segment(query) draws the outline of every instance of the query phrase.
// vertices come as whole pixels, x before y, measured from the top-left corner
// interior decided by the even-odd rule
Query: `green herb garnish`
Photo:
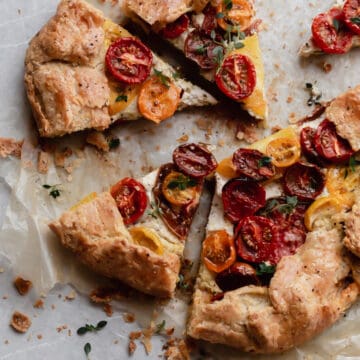
[[[196,180],[192,179],[189,177],[182,174],[181,174],[171,181],[169,183],[167,186],[169,189],[173,189],[186,190],[187,188],[196,186],[198,184]]]
[[[186,289],[185,290],[189,287],[189,284],[185,282],[185,280],[184,275],[180,274],[179,275],[179,279],[177,283],[177,287],[182,289]]]
[[[258,162],[258,168],[260,168],[268,165],[271,164],[272,158],[267,156],[265,156],[261,158]]]
[[[118,95],[115,101],[118,102],[123,101],[127,102],[128,100],[128,99],[127,95],[121,94],[119,95]]]
[[[56,187],[60,185],[59,184],[55,185],[51,185],[45,184],[41,186],[49,191],[49,195],[55,199],[61,195],[61,191],[63,190],[61,190]]]
[[[99,323],[95,326],[90,324],[85,324],[85,326],[81,327],[77,330],[77,334],[79,335],[83,335],[88,332],[94,332],[98,331],[102,329],[107,325],[107,321],[103,321],[105,320],[98,322]]]
[[[179,79],[180,75],[180,73],[178,72],[173,72],[172,75],[173,79],[175,80]]]
[[[158,334],[159,334],[165,330],[166,322],[164,319],[161,323],[156,325],[156,329],[155,333]]]
[[[219,19],[224,18],[225,15],[223,14],[225,13],[219,12],[216,14],[216,18]]]
[[[273,274],[275,272],[276,268],[276,266],[274,265],[269,265],[265,263],[261,263],[257,266],[256,271],[256,273],[258,276],[266,274]]]
[[[294,209],[297,205],[298,204],[298,200],[297,196],[286,196],[286,204],[282,204],[278,205],[277,210],[282,213],[287,215],[291,214]]]
[[[359,166],[359,163],[355,158],[354,156],[351,156],[349,160],[349,167],[352,172],[355,172],[356,170],[355,168],[358,164]]]
[[[171,81],[169,77],[163,74],[162,71],[160,71],[155,68],[154,67],[154,72],[157,77],[158,77],[160,81],[165,87],[169,89],[170,87],[170,81]]]
[[[360,17],[354,17],[350,19],[351,22],[355,24],[360,26]]]
[[[91,351],[91,345],[90,343],[86,343],[84,347],[84,351],[87,357],[88,357],[88,356]]]
[[[195,53],[201,55],[205,54],[206,50],[206,47],[205,46],[201,46],[195,49]]]
[[[306,82],[305,87],[310,93],[310,96],[308,100],[307,101],[307,105],[310,106],[314,105],[318,105],[322,104],[318,101],[320,100],[322,96],[322,92],[314,85],[311,83],[307,83]]]
[[[108,144],[110,149],[114,149],[117,148],[120,144],[120,139],[118,138],[113,138],[109,140],[108,139]]]
[[[232,0],[223,0],[223,4],[224,4],[226,10],[231,10],[233,6]]]
[[[156,203],[153,200],[150,204],[151,212],[150,209],[147,213],[147,215],[153,217],[155,219],[157,219],[162,213],[162,209],[158,207]]]
[[[340,27],[340,23],[338,19],[334,18],[333,21],[333,27],[335,28],[336,32],[339,32]]]

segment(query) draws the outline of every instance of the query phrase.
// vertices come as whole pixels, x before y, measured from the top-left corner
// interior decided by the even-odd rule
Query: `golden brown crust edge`
[[[178,256],[170,253],[160,256],[142,246],[132,244],[130,235],[124,225],[120,214],[117,209],[115,201],[109,193],[102,193],[89,203],[81,205],[75,210],[65,212],[59,219],[48,225],[58,236],[63,246],[71,250],[81,262],[96,272],[107,277],[118,279],[142,292],[159,297],[172,297],[175,289],[180,267],[180,260]]]

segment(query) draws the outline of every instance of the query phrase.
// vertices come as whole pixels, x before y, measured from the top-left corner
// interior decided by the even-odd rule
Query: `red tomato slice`
[[[223,93],[230,98],[236,101],[239,101],[250,96],[254,90],[256,83],[256,72],[255,67],[250,58],[244,55],[239,54],[236,54],[226,57],[215,77],[216,84]]]
[[[166,38],[169,39],[174,39],[178,37],[184,32],[185,32],[188,27],[190,23],[189,17],[185,14],[181,16],[176,20],[172,23],[166,25],[166,27],[161,30],[161,35]]]
[[[203,69],[211,70],[217,66],[216,55],[216,51],[214,54],[214,49],[217,48],[224,52],[224,50],[221,46],[216,44],[213,40],[202,34],[198,31],[194,29],[188,36],[185,42],[185,53],[186,57],[194,61]]]
[[[348,161],[351,156],[354,152],[351,147],[347,140],[343,139],[337,134],[335,125],[331,122],[326,119],[321,122],[316,131],[314,139],[315,147],[316,151],[325,159],[332,162],[337,163]]]
[[[272,262],[273,243],[274,243],[276,236],[276,228],[273,222],[267,218],[259,216],[246,216],[237,226],[235,232],[235,243],[238,256],[247,261],[254,263],[259,263],[267,261]]]
[[[112,43],[108,49],[105,57],[107,69],[112,76],[117,80],[127,84],[138,84],[143,82],[148,76],[150,74],[153,58],[151,50],[147,47],[139,40],[133,37],[123,37]]]
[[[250,285],[260,285],[260,281],[256,274],[256,270],[250,265],[246,263],[240,262],[236,262],[229,268],[220,273],[216,276],[215,281],[219,287],[223,292],[234,290],[238,288]]]
[[[217,28],[217,24],[216,13],[217,13],[216,8],[215,8],[210,5],[209,5],[203,10],[204,18],[203,22],[201,26],[201,32],[202,32],[207,35],[210,36],[211,32]]]
[[[271,164],[271,159],[264,154],[257,150],[240,148],[234,152],[232,160],[234,166],[238,174],[245,176],[253,180],[258,181],[262,181],[270,178],[275,175],[275,167]]]
[[[298,162],[293,165],[289,167],[286,171],[284,175],[283,182],[285,193],[292,196],[297,196],[299,200],[305,201],[309,201],[314,199],[323,191],[325,184],[325,177],[321,171],[318,167],[314,165]]]
[[[343,17],[343,13],[341,9],[334,7],[327,12],[317,15],[314,19],[312,25],[313,42],[324,52],[334,54],[340,54],[348,52],[352,46],[353,34],[344,27]]]
[[[222,190],[222,198],[225,216],[232,222],[236,223],[245,217],[252,215],[258,210],[265,205],[266,197],[266,193],[263,187],[257,183],[246,179],[242,179],[231,179],[225,184]]]
[[[143,214],[147,206],[147,198],[146,191],[143,185],[134,179],[130,178],[125,178],[121,180],[111,188],[110,192],[116,203],[126,225],[132,224],[138,220]]]
[[[212,154],[205,148],[197,144],[191,143],[181,145],[174,150],[173,155],[173,161],[182,172],[192,177],[198,178],[202,178],[208,175],[215,170],[218,164],[216,160]]]
[[[346,1],[343,7],[344,20],[346,25],[350,30],[356,34],[360,35],[360,0],[346,0]]]
[[[321,166],[325,166],[326,165],[326,161],[319,155],[315,148],[314,137],[315,139],[316,129],[310,127],[306,127],[301,130],[300,137],[301,146],[303,154],[304,154],[309,161],[317,164]]]

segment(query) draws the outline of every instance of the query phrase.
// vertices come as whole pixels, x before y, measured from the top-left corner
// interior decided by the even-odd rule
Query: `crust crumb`
[[[8,299],[8,295],[4,295],[2,298],[2,299],[7,300]]]
[[[10,324],[13,328],[13,329],[17,331],[17,332],[24,333],[29,329],[31,325],[31,321],[29,317],[28,316],[17,311],[15,311],[12,316],[11,322]]]
[[[0,157],[5,158],[9,156],[14,156],[20,159],[21,155],[21,151],[24,140],[19,141],[11,138],[0,138]]]
[[[291,96],[289,96],[286,101],[288,102],[286,103],[292,103],[293,99],[293,97]]]
[[[332,71],[332,65],[330,63],[326,62],[322,62],[321,66],[322,70],[326,73],[328,73]]]
[[[50,158],[48,153],[43,151],[40,151],[38,155],[38,172],[42,174],[47,174],[49,167]]]
[[[73,289],[69,294],[65,296],[65,300],[71,301],[75,299],[76,297],[76,293]]]
[[[69,147],[67,147],[61,151],[56,150],[54,156],[55,167],[60,167],[65,168],[65,162],[67,158],[71,156],[73,152],[72,151]]]
[[[106,303],[105,305],[104,303],[103,309],[105,313],[108,317],[111,317],[113,315],[113,311],[112,307],[110,303]]]
[[[188,349],[186,342],[182,339],[170,339],[163,348],[166,350],[164,356],[166,360],[190,360],[190,357]]]
[[[39,310],[39,308],[43,309],[44,307],[44,303],[42,299],[38,299],[33,305],[34,308],[38,308]]]
[[[187,142],[189,140],[189,136],[186,134],[184,134],[184,135],[177,139],[176,141],[180,143],[185,142]]]
[[[98,304],[111,302],[113,299],[117,300],[121,300],[129,296],[129,292],[130,290],[125,288],[125,286],[122,288],[104,287],[100,287],[92,291],[89,296],[91,301]]]
[[[28,280],[26,280],[20,277],[17,277],[14,281],[14,285],[16,288],[19,294],[23,296],[27,294],[31,288],[32,286],[32,282]]]
[[[62,325],[58,327],[57,326],[56,331],[59,333],[64,330],[68,329],[68,326],[66,325]]]
[[[6,340],[5,339],[4,344],[8,345],[9,344],[9,340]]]
[[[135,332],[131,332],[129,335],[129,339],[132,340],[139,339],[141,337],[142,333],[141,331],[137,331]]]
[[[129,355],[132,355],[135,351],[137,347],[137,346],[133,340],[130,340],[129,343],[128,349]]]
[[[135,314],[131,313],[124,313],[123,316],[123,320],[127,323],[133,323],[135,320]]]
[[[239,122],[237,126],[236,135],[236,139],[240,140],[244,140],[248,143],[251,144],[258,140],[258,136],[256,132],[256,125],[253,123],[249,123]]]
[[[38,334],[37,337],[40,341],[43,337],[43,335],[42,334]]]
[[[105,135],[103,132],[96,131],[92,131],[94,132],[89,133],[86,138],[86,142],[91,145],[95,146],[98,150],[105,152],[109,152],[110,149],[109,144]]]
[[[271,133],[273,134],[281,130],[282,129],[281,126],[275,126],[271,128]]]

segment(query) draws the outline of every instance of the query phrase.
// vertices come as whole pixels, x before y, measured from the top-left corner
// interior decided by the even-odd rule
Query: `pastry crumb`
[[[187,142],[189,140],[189,136],[186,134],[184,134],[184,135],[177,139],[176,141],[180,143],[185,142]]]
[[[128,348],[129,354],[130,355],[132,355],[135,351],[137,347],[134,341],[132,339],[131,341],[130,339]]]
[[[164,356],[166,360],[190,360],[190,357],[188,349],[186,342],[182,339],[170,339],[164,347],[165,351]]]
[[[287,99],[287,103],[292,103],[293,99],[292,95],[291,97],[290,95]]]
[[[44,307],[44,301],[42,299],[38,299],[33,305],[34,308],[43,309]]]
[[[65,296],[65,300],[71,301],[75,299],[76,297],[76,293],[73,289],[69,294]]]
[[[65,168],[65,160],[71,156],[73,152],[72,151],[69,147],[67,147],[60,151],[56,150],[54,156],[55,167],[60,167]]]
[[[59,333],[63,331],[64,330],[68,329],[68,326],[66,325],[60,325],[62,326],[58,326],[56,329],[57,332]]]
[[[134,331],[133,333],[132,331],[129,335],[129,339],[132,340],[139,339],[141,337],[142,333],[141,331]]]
[[[43,174],[47,174],[48,173],[50,158],[48,153],[43,151],[40,151],[38,155],[38,166],[37,168],[39,173]]]
[[[29,292],[32,286],[32,282],[28,280],[26,280],[20,277],[17,277],[14,281],[14,285],[20,295],[24,296],[25,295]]]
[[[105,152],[109,152],[110,149],[108,140],[103,132],[96,131],[92,131],[94,132],[89,133],[87,137],[86,138],[86,142],[91,145],[95,146],[98,150]]]
[[[332,65],[330,63],[324,62],[322,66],[323,71],[326,73],[327,73],[331,72],[332,68]]]
[[[9,156],[14,156],[18,158],[22,157],[21,156],[21,152],[24,140],[19,141],[15,139],[9,138],[0,138],[0,157],[5,158]]]
[[[25,333],[29,329],[31,325],[31,321],[29,317],[26,315],[18,311],[15,311],[12,316],[11,322],[10,324],[14,330],[20,333]]]
[[[123,316],[123,320],[127,323],[133,323],[135,320],[135,314],[131,313],[124,313]]]
[[[40,341],[43,337],[43,335],[42,334],[38,334],[37,337]]]
[[[7,300],[8,299],[8,295],[3,295],[2,299]]]
[[[113,311],[112,307],[110,303],[106,303],[105,305],[104,303],[103,309],[105,313],[108,317],[111,317],[113,315]]]

